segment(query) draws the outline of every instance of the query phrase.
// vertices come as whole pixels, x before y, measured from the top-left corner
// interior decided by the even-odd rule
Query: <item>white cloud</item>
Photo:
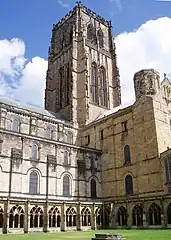
[[[29,102],[33,104],[43,106],[44,91],[45,85],[45,78],[47,67],[47,62],[45,59],[38,57],[34,57],[31,61],[27,61],[25,57],[25,45],[23,41],[19,39],[14,39],[10,40],[0,40],[0,85],[0,96],[6,96],[20,100],[23,102]]]
[[[116,7],[117,5],[118,10],[121,11],[123,7],[123,0],[109,0],[110,2],[115,4]]]
[[[118,57],[118,66],[120,70],[122,91],[122,102],[125,103],[134,100],[133,76],[135,72],[145,68],[154,68],[163,74],[164,72],[171,73],[171,46],[170,42],[171,36],[171,19],[166,17],[155,20],[151,20],[145,23],[138,29],[133,32],[127,33],[126,32],[121,34],[116,37],[116,49]],[[47,61],[44,59],[37,56],[33,57],[30,61],[26,61],[25,56],[25,45],[23,41],[18,39],[13,39],[11,40],[1,40],[0,43],[0,95],[6,96],[10,96],[23,102],[29,102],[33,104],[43,106],[44,98],[45,78],[47,67]]]
[[[58,0],[58,4],[62,7],[65,8],[69,8],[71,6],[67,3],[65,2],[67,1],[59,0]]]
[[[153,68],[157,70],[161,73],[161,78],[163,77],[162,75],[164,72],[171,73],[171,64],[170,66],[171,58],[171,45],[170,41],[171,37],[171,18],[164,17],[156,20],[152,20],[148,21],[142,25],[138,29],[133,32],[128,33],[126,32],[121,34],[116,37],[116,49],[118,57],[118,66],[120,70],[121,79],[122,95],[122,102],[125,103],[130,100],[134,100],[133,76],[135,72],[140,70],[144,68]]]

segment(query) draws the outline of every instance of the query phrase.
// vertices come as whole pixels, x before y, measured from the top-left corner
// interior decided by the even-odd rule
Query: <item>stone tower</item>
[[[144,69],[140,71],[139,71],[134,74],[134,85],[136,100],[138,100],[141,96],[145,95],[152,96],[156,96],[156,94],[160,92],[160,76],[158,72],[156,70],[152,69]]]
[[[46,80],[45,101],[45,109],[55,112],[60,112],[69,120],[81,127],[97,118],[102,111],[115,107],[121,104],[121,97],[119,73],[117,66],[114,39],[112,35],[112,28],[111,23],[99,16],[95,13],[88,9],[79,2],[74,9],[67,14],[64,18],[53,27],[51,45],[49,51],[47,76]]]

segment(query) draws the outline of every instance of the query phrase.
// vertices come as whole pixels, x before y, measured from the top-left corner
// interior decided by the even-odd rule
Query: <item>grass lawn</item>
[[[121,233],[124,237],[125,235],[126,240],[171,240],[171,230],[101,230],[103,231],[98,231],[78,232],[69,232],[49,233],[34,233],[18,235],[0,235],[0,240],[68,240],[66,239],[75,240],[90,240],[94,236],[95,232],[108,232]]]

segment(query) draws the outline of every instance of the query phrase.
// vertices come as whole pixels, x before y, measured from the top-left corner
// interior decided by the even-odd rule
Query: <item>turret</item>
[[[152,96],[156,95],[160,90],[160,76],[158,72],[156,70],[152,69],[143,69],[143,70],[136,72],[134,76],[134,85],[136,100],[138,100],[141,96],[145,95]]]

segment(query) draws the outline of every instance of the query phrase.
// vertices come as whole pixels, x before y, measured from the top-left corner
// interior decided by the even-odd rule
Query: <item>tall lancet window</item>
[[[60,77],[59,86],[60,91],[59,94],[59,104],[60,108],[62,108],[64,104],[63,97],[64,99],[64,90],[65,92],[64,87],[64,68],[60,68],[59,73],[59,79]]]
[[[65,77],[65,85],[66,83],[65,92],[65,105],[69,105],[70,97],[69,93],[70,95],[70,67],[69,62],[66,66]]]
[[[98,84],[97,69],[97,65],[94,61],[92,64],[91,75],[91,90],[92,98],[92,102],[98,104]]]
[[[101,87],[100,85],[101,89],[101,105],[107,107],[107,89],[106,76],[106,72],[104,67],[101,67],[100,70],[100,81]]]
[[[102,30],[100,29],[99,28],[97,35],[98,35],[99,47],[102,48],[104,47],[104,35]]]

